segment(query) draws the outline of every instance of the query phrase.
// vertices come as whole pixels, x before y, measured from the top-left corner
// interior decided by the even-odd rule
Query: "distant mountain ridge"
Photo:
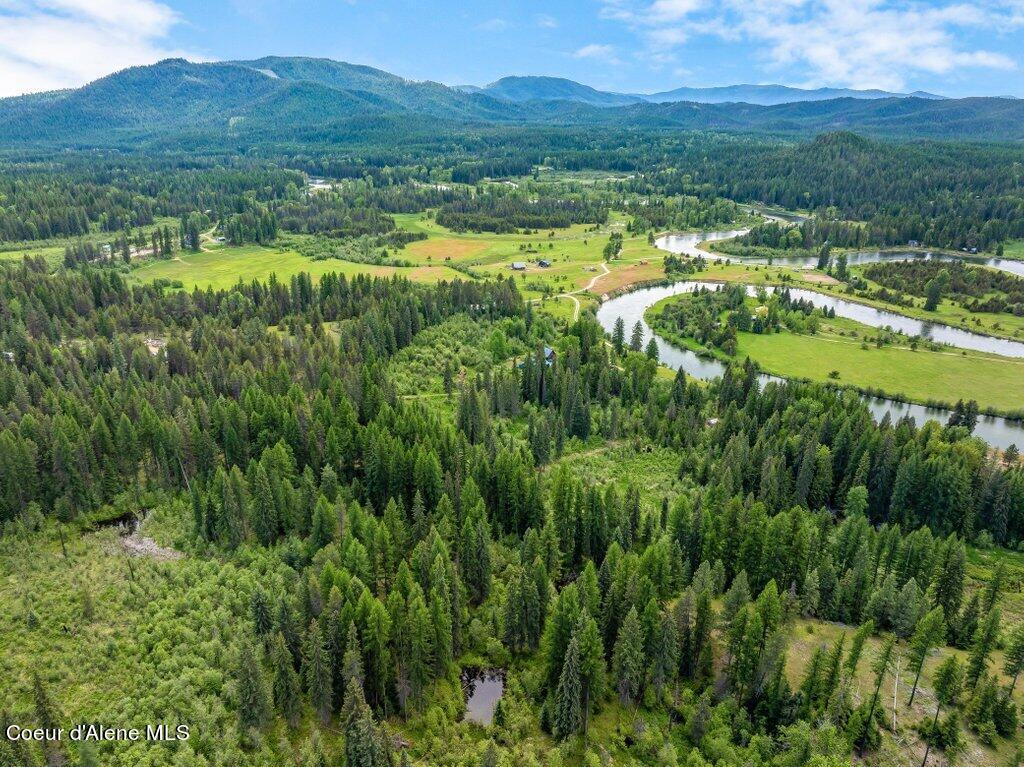
[[[622,93],[599,90],[565,78],[538,76],[508,76],[485,86],[456,86],[463,91],[485,94],[515,102],[561,100],[577,101],[595,106],[619,106],[642,102],[659,103],[686,101],[696,103],[744,103],[767,106],[807,101],[819,101],[840,98],[876,99],[893,98],[905,98],[942,99],[946,97],[920,91],[908,94],[876,90],[864,90],[833,88],[805,89],[773,84],[756,85],[748,84],[708,87],[682,87],[652,94]]]
[[[123,70],[76,89],[0,99],[0,145],[41,144],[76,147],[118,146],[143,140],[175,143],[189,137],[244,145],[245,141],[334,141],[352,129],[363,134],[385,124],[436,134],[463,126],[515,125],[660,130],[709,130],[803,134],[845,130],[899,138],[955,138],[1024,141],[1024,100],[990,98],[944,99],[910,96],[807,99],[769,105],[740,102],[653,101],[628,94],[608,94],[562,78],[506,78],[485,89],[455,88],[431,81],[411,81],[375,68],[324,59],[293,57],[267,57],[250,61],[193,63],[178,58]],[[720,98],[735,97],[741,88],[769,86],[734,86],[717,92]]]

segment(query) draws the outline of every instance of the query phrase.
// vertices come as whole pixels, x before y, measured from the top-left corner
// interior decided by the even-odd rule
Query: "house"
[[[556,353],[554,349],[550,347],[545,346],[543,350],[545,362],[546,365],[550,366],[554,361],[556,357]]]
[[[543,268],[547,268],[551,266],[551,262],[549,260],[543,259],[538,260],[538,265]]]
[[[907,242],[908,247],[919,247],[920,243],[916,240],[912,239]]]
[[[516,271],[525,271],[527,267],[525,262],[516,261],[511,263],[510,268]]]

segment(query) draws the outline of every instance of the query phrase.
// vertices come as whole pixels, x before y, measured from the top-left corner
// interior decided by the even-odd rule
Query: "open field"
[[[861,388],[880,388],[889,393],[921,402],[975,399],[982,405],[1007,410],[1019,409],[1023,404],[1019,383],[1024,375],[1024,361],[968,352],[912,350],[904,346],[864,347],[863,341],[840,337],[827,332],[812,336],[783,332],[775,334],[740,333],[737,358],[751,357],[766,371],[784,376],[848,384]],[[833,369],[839,373],[838,379],[829,378]],[[865,333],[872,333],[873,329],[863,326]]]
[[[599,272],[599,264],[604,262],[603,250],[612,231],[624,232],[626,217],[613,211],[607,225],[597,230],[592,226],[576,225],[567,228],[542,231],[533,235],[456,232],[441,226],[426,214],[400,214],[393,216],[401,229],[427,234],[428,239],[412,243],[400,252],[400,257],[416,263],[428,264],[448,261],[470,267],[476,273],[496,276],[515,273],[522,293],[528,298],[537,298],[546,294],[568,292],[587,286]],[[619,258],[607,263],[612,275],[598,278],[590,292],[597,296],[627,284],[663,277],[663,252],[648,244],[646,238],[625,236]],[[510,264],[517,261],[525,262],[526,270],[511,273]],[[550,261],[548,268],[537,265],[540,260]]]
[[[603,250],[611,231],[623,228],[623,218],[614,215],[608,228],[599,232],[582,225],[533,235],[480,233],[457,233],[444,228],[424,214],[400,214],[395,217],[402,229],[426,233],[429,238],[410,244],[396,255],[414,264],[411,268],[362,264],[338,259],[312,260],[288,246],[286,238],[274,246],[248,245],[237,247],[214,244],[201,253],[179,253],[170,260],[147,261],[133,269],[132,278],[140,282],[161,279],[180,282],[185,288],[200,287],[229,288],[240,280],[266,280],[272,274],[283,280],[304,270],[316,278],[331,271],[345,275],[404,276],[412,280],[429,283],[441,280],[472,279],[469,275],[452,268],[448,264],[468,267],[475,274],[488,277],[515,276],[521,292],[528,299],[548,298],[534,307],[557,318],[572,319],[576,308],[573,300],[553,295],[579,291],[594,282],[590,292],[594,297],[632,283],[663,277],[662,254],[641,238],[625,238],[621,258],[608,263],[609,275],[602,275]],[[526,271],[514,272],[509,268],[513,261],[527,262]],[[551,261],[550,267],[540,267],[536,262],[542,258]],[[576,299],[593,304],[585,294]]]
[[[331,272],[352,276],[359,274],[387,277],[398,274],[415,281],[434,282],[466,277],[447,267],[428,264],[407,268],[360,264],[336,259],[312,260],[290,249],[255,245],[212,248],[207,252],[181,254],[170,260],[151,261],[133,270],[132,277],[139,282],[160,279],[180,281],[185,288],[210,286],[216,289],[230,288],[239,281],[266,280],[274,273],[280,281],[300,272],[309,272],[315,279]]]
[[[880,348],[875,345],[879,330],[846,318],[822,319],[817,335],[798,334],[787,331],[761,334],[738,332],[735,360],[752,359],[766,372],[785,377],[847,385],[862,389],[882,390],[892,396],[916,402],[954,402],[958,399],[975,399],[982,405],[1006,411],[1019,410],[1023,405],[1019,383],[1024,375],[1024,360],[1004,357],[966,350],[910,348],[907,339],[897,336]],[[673,297],[660,302],[649,310],[649,319],[657,316],[668,303],[688,299],[684,297]],[[699,351],[707,351],[691,338],[671,337],[672,341]],[[714,356],[729,359],[721,350],[714,349]]]

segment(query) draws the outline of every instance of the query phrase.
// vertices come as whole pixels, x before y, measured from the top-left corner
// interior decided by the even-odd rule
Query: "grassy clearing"
[[[641,497],[652,507],[659,508],[663,498],[676,496],[684,486],[678,478],[679,468],[679,454],[671,450],[647,445],[638,447],[624,440],[585,446],[578,452],[566,454],[554,463],[565,463],[575,474],[586,482],[598,482],[615,481],[623,486],[635,482],[641,490]]]
[[[946,657],[956,654],[966,664],[967,652],[947,647],[936,649],[926,660],[913,706],[906,705],[914,679],[907,656],[907,643],[901,642],[897,644],[894,666],[900,673],[889,675],[883,683],[878,703],[890,731],[883,731],[882,749],[871,757],[870,764],[919,765],[922,759],[925,745],[914,729],[914,724],[926,719],[930,721],[935,709],[933,674]],[[846,634],[846,650],[853,635],[854,627],[814,620],[796,619],[790,630],[790,643],[787,655],[786,674],[791,686],[796,689],[802,680],[815,649],[820,646],[831,648],[841,634]],[[983,766],[1006,764],[1015,747],[1011,740],[1000,739],[996,750],[982,745],[968,728],[963,729],[968,746],[959,763]],[[873,693],[874,677],[871,667],[882,644],[881,637],[868,637],[854,677],[852,687],[856,703],[866,699]],[[1003,659],[1001,652],[994,652],[990,666],[1005,683],[1001,670]],[[944,764],[943,754],[932,751],[935,764]],[[1024,696],[1019,683],[1014,697],[1019,703]],[[894,712],[896,725],[893,730]]]
[[[521,290],[527,298],[537,298],[549,293],[571,292],[587,286],[596,277],[591,293],[597,296],[624,285],[663,277],[663,252],[648,244],[645,237],[625,237],[621,256],[607,265],[612,274],[602,277],[599,265],[604,262],[603,250],[612,231],[624,232],[626,216],[612,212],[607,225],[599,228],[586,225],[576,225],[563,229],[546,230],[532,235],[456,232],[442,227],[425,213],[394,215],[399,228],[428,235],[427,239],[411,243],[399,255],[417,264],[453,263],[469,267],[478,273],[496,276],[509,274],[511,262],[526,262],[526,271],[514,272]],[[550,261],[548,268],[539,266],[540,259]]]
[[[890,396],[917,402],[953,402],[961,398],[978,400],[979,404],[1006,411],[1019,410],[1024,404],[1019,383],[1024,373],[1024,360],[1009,358],[967,350],[929,349],[922,345],[916,350],[911,349],[906,339],[896,336],[893,343],[878,347],[874,343],[879,331],[871,327],[845,318],[822,320],[818,333],[814,335],[797,334],[787,331],[763,334],[740,332],[734,360],[753,359],[765,371],[776,375],[885,391]],[[656,317],[669,302],[689,300],[684,296],[664,300],[650,309],[650,317]],[[689,348],[707,352],[692,339],[674,338]],[[716,357],[727,358],[721,350],[712,350]]]
[[[1024,260],[1024,239],[1019,240],[1012,240],[1004,244],[1004,258],[1013,259]]]
[[[385,277],[400,275],[419,282],[434,282],[466,277],[453,269],[439,265],[426,265],[414,267],[394,267],[360,264],[335,259],[313,260],[285,247],[268,247],[256,245],[211,248],[209,252],[181,254],[170,260],[151,261],[132,270],[132,277],[139,282],[160,279],[180,281],[187,290],[195,287],[221,289],[229,288],[241,281],[248,282],[254,280],[265,281],[274,273],[280,281],[302,272],[308,272],[316,279],[330,272],[351,276],[362,274]]]
[[[812,336],[785,332],[774,334],[740,333],[736,358],[742,359],[748,356],[759,363],[766,371],[789,377],[805,378],[817,381],[834,381],[862,388],[875,388],[916,401],[954,401],[961,398],[977,400],[981,405],[1007,410],[1019,409],[1024,403],[1019,386],[1024,370],[1024,361],[969,352],[960,353],[913,350],[903,346],[865,347],[865,342],[823,333]],[[838,370],[838,378],[829,375]],[[872,329],[862,326],[868,334]]]

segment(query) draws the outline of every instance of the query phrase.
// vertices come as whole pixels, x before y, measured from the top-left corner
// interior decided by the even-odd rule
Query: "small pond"
[[[504,693],[505,669],[468,669],[463,672],[462,683],[466,698],[466,705],[465,720],[486,726],[491,724],[498,703]]]

